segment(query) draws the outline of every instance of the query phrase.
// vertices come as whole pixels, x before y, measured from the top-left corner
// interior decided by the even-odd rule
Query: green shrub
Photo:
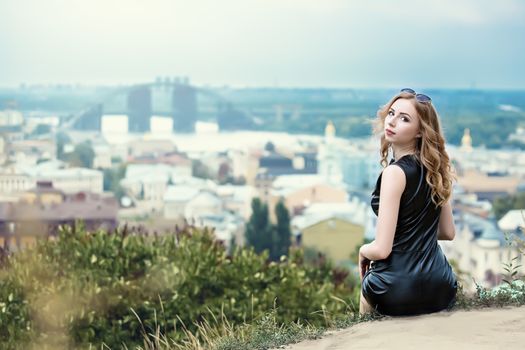
[[[329,317],[356,311],[356,282],[341,269],[334,269],[329,262],[323,262],[318,266],[304,265],[302,250],[291,250],[289,259],[283,256],[280,262],[269,262],[267,251],[259,255],[252,250],[238,247],[229,255],[209,230],[199,230],[191,227],[158,236],[148,236],[142,228],[125,228],[111,232],[86,232],[82,225],[61,227],[55,239],[41,239],[34,247],[9,256],[0,271],[0,339],[6,347],[29,347],[28,342],[37,347],[66,348],[105,344],[112,348],[119,348],[124,344],[129,347],[143,344],[145,334],[159,332],[174,341],[184,341],[190,331],[198,335],[198,324],[215,315],[223,315],[234,325],[257,320],[274,307],[276,321],[280,324],[301,321],[323,326]]]

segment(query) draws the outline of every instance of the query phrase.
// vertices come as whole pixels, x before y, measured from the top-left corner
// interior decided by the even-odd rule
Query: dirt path
[[[374,321],[358,324],[344,330],[332,332],[321,339],[304,341],[296,344],[288,345],[283,349],[296,350],[382,349],[478,349],[525,349],[525,306],[519,307],[493,308],[470,311],[441,312],[427,315],[407,317],[389,317]]]

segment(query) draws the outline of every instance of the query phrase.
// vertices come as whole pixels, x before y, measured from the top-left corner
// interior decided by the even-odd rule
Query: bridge
[[[222,130],[237,126],[249,128],[253,123],[250,113],[237,109],[233,104],[211,89],[204,88],[191,85],[187,78],[161,79],[157,78],[155,82],[134,85],[115,88],[99,102],[85,108],[62,121],[59,130],[77,129],[84,130],[101,130],[102,116],[109,114],[124,114],[128,116],[128,131],[133,132],[147,132],[150,128],[150,117],[155,116],[171,117],[173,121],[173,131],[180,132],[193,132],[197,118],[218,122]]]

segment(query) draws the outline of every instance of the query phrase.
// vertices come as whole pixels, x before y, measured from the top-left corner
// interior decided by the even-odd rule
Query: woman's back
[[[437,233],[441,208],[435,206],[431,199],[431,189],[425,180],[426,170],[414,154],[410,154],[402,157],[395,162],[391,160],[390,164],[395,164],[403,169],[406,177],[406,187],[401,197],[397,224],[391,254],[386,259],[374,261],[363,278],[362,285],[363,294],[371,306],[376,308],[378,312],[388,315],[407,315],[436,312],[452,306],[454,302],[457,289],[457,281],[452,270],[437,241]],[[378,215],[381,178],[380,173],[371,200],[371,205],[374,212]]]

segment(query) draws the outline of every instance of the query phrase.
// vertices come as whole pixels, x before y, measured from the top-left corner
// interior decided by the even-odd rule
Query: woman
[[[454,176],[445,147],[445,143],[437,113],[430,98],[411,89],[403,89],[378,111],[374,131],[381,134],[381,165],[386,166],[390,146],[393,152],[393,158],[379,176],[371,201],[372,208],[378,217],[375,241],[362,246],[359,251],[359,266],[362,283],[360,315],[374,310],[384,315],[413,315],[435,312],[451,308],[456,300],[457,280],[437,240],[454,240],[455,234],[451,205],[452,180]]]

